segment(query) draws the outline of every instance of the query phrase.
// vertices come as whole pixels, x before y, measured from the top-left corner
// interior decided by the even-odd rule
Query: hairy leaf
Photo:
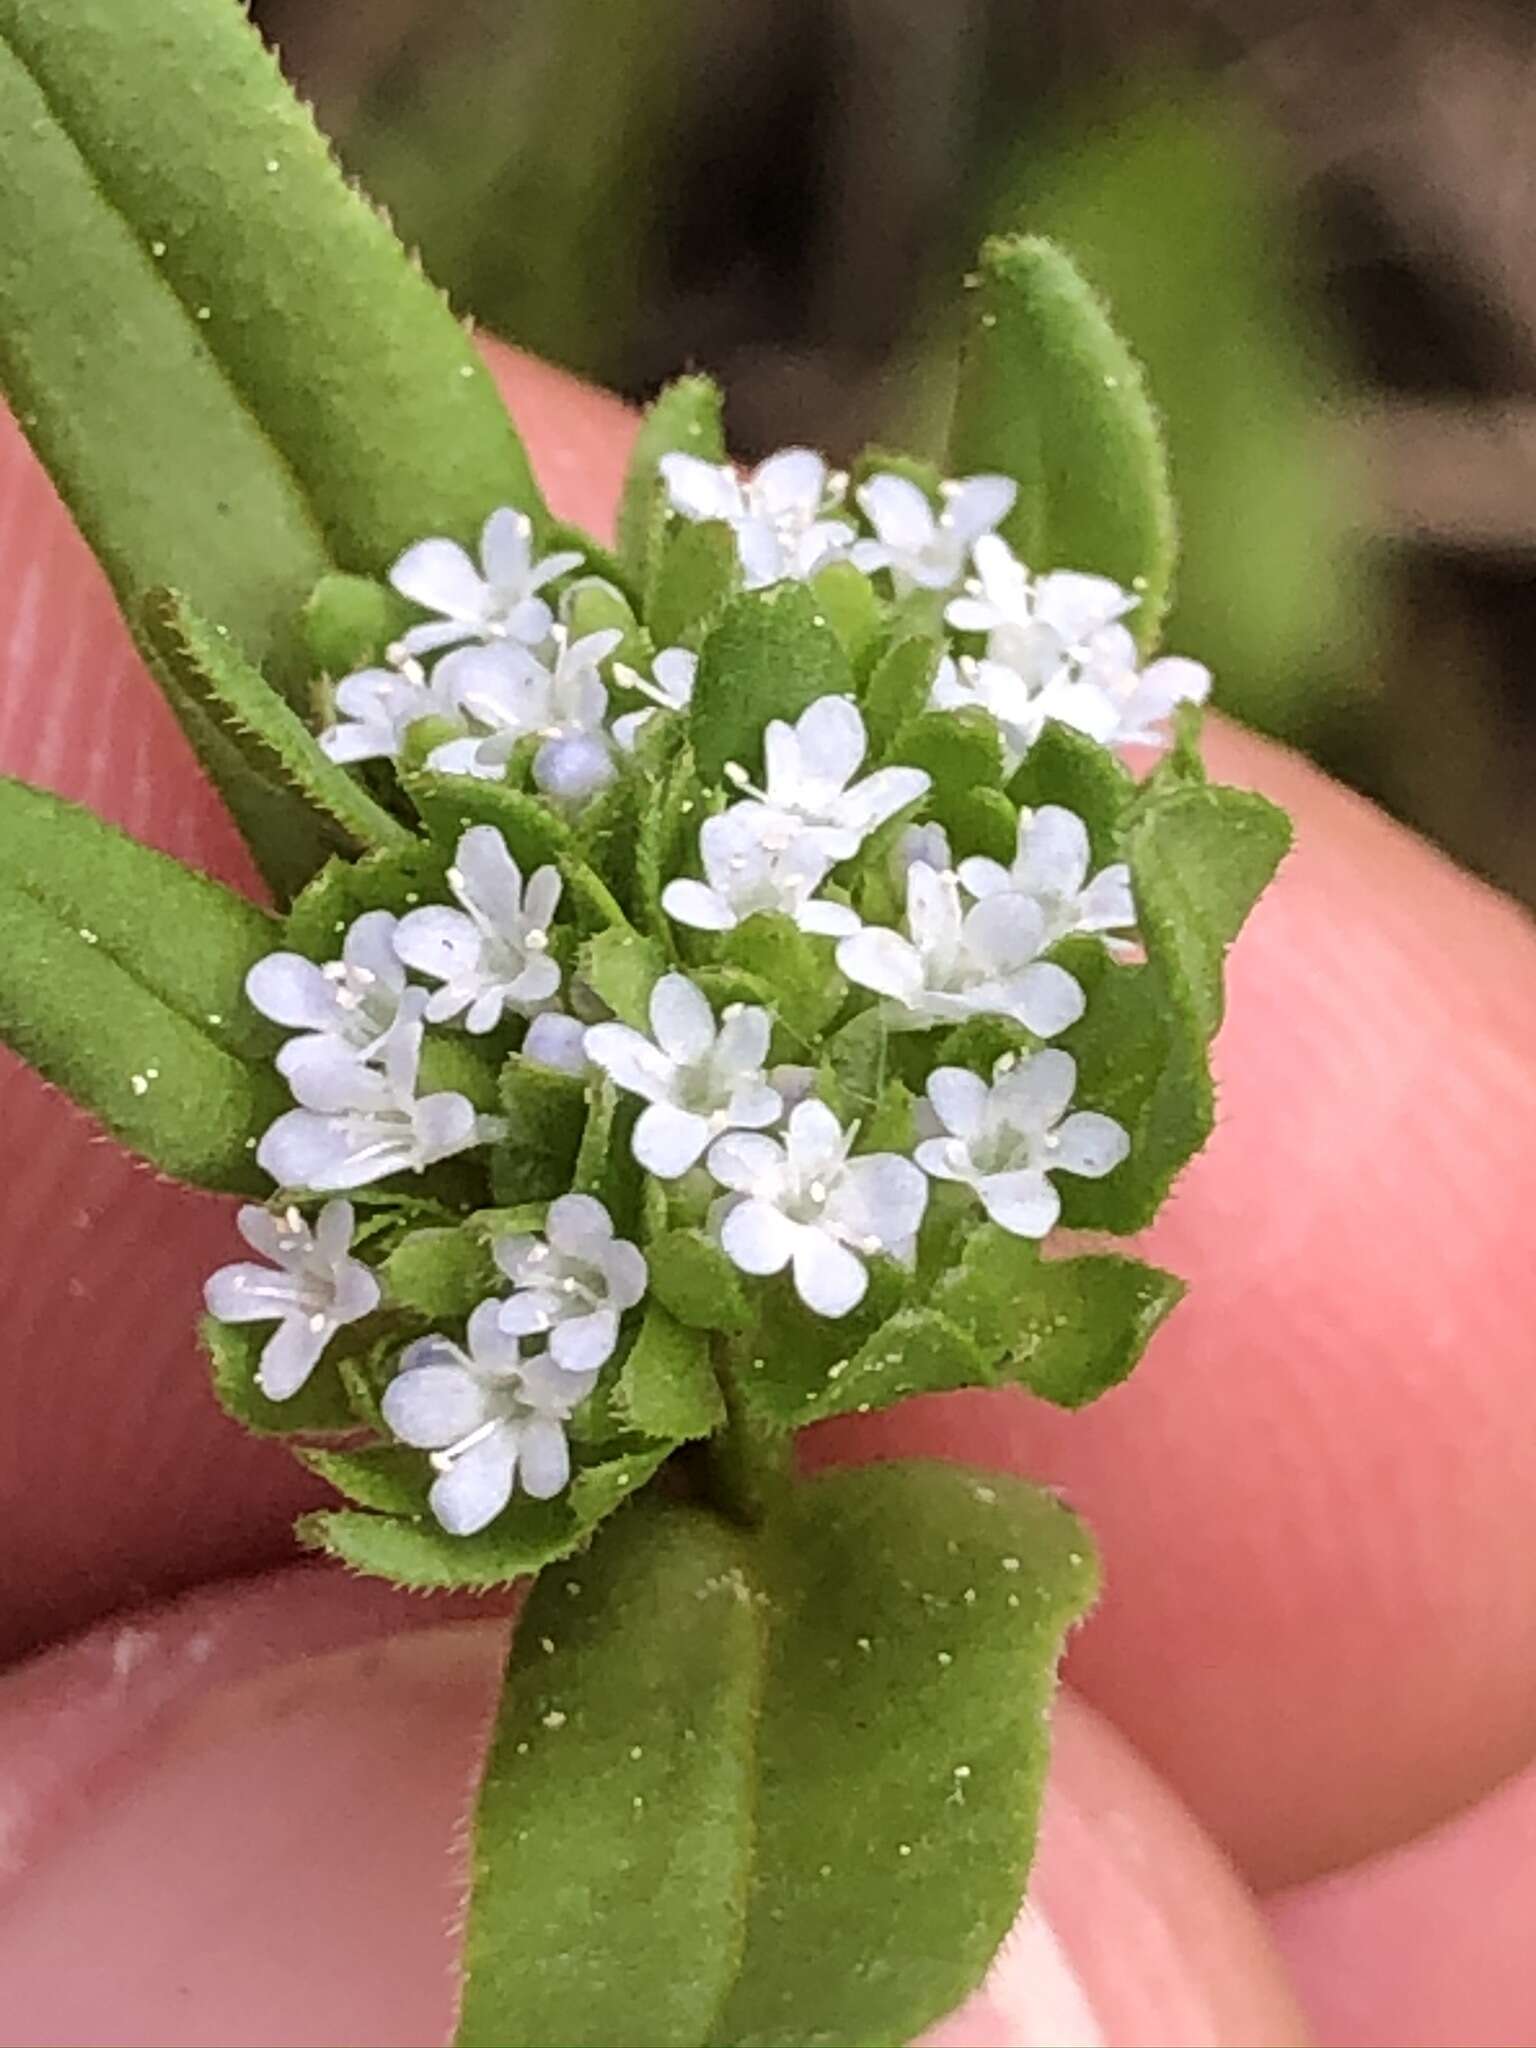
[[[734,598],[703,644],[689,716],[690,733],[699,771],[708,782],[721,779],[727,762],[735,762],[758,774],[762,768],[762,732],[769,718],[793,720],[819,697],[852,692],[852,672],[840,641],[818,612],[817,600],[804,585],[788,581]]]
[[[752,1311],[738,1271],[715,1242],[696,1229],[676,1228],[659,1233],[646,1246],[651,1294],[681,1323],[695,1330],[737,1332],[749,1327]]]
[[[665,515],[665,500],[659,465],[663,455],[683,452],[717,464],[725,460],[722,394],[707,376],[688,375],[666,385],[646,411],[632,447],[618,512],[617,531],[621,560],[636,583],[644,588]]]
[[[654,1440],[678,1443],[707,1436],[725,1420],[723,1399],[712,1368],[707,1335],[677,1320],[656,1298],[647,1304],[638,1338],[624,1362],[615,1389],[616,1413],[635,1431]]]
[[[1175,520],[1160,430],[1138,366],[1085,281],[1062,250],[1039,237],[1012,236],[989,239],[970,283],[972,292],[950,453],[951,471],[1001,470],[1019,483],[1018,499],[1001,532],[1033,571],[1066,568],[1107,574],[1142,600],[1129,622],[1145,652],[1155,645],[1169,597],[1176,554]]]
[[[274,1436],[342,1434],[357,1429],[357,1419],[332,1363],[324,1358],[304,1386],[283,1402],[273,1401],[261,1391],[255,1380],[262,1353],[275,1325],[227,1325],[205,1315],[198,1327],[210,1365],[214,1394],[227,1414],[257,1434]]]
[[[696,648],[740,587],[741,577],[735,534],[726,523],[672,520],[654,542],[651,554],[645,616],[653,643],[658,649],[679,645]]]

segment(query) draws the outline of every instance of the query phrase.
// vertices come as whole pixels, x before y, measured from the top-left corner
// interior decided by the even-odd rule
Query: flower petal
[[[704,1153],[711,1137],[711,1125],[705,1117],[688,1112],[669,1102],[651,1102],[635,1124],[632,1142],[633,1156],[647,1172],[662,1180],[676,1179],[691,1169]]]
[[[721,1226],[721,1244],[727,1255],[740,1270],[753,1275],[768,1275],[782,1271],[794,1255],[800,1228],[769,1203],[748,1197],[729,1210]]]
[[[612,1309],[602,1309],[589,1314],[564,1320],[555,1326],[549,1338],[549,1354],[563,1371],[585,1372],[598,1370],[612,1354],[618,1339],[619,1317]]]
[[[878,473],[868,478],[855,493],[856,502],[887,547],[902,553],[918,554],[933,540],[937,524],[932,507],[921,489],[909,479],[893,473]]]
[[[721,1022],[715,1048],[715,1062],[720,1070],[735,1075],[759,1075],[766,1059],[771,1038],[772,1020],[767,1009],[756,1005],[733,1005],[726,1010]]]
[[[715,1047],[716,1022],[706,997],[687,976],[679,973],[666,973],[655,983],[650,997],[649,1016],[655,1040],[670,1060],[687,1065],[703,1060]]]
[[[1021,820],[1014,874],[1016,887],[1029,894],[1054,894],[1072,899],[1082,890],[1090,864],[1089,836],[1082,818],[1060,805],[1041,805],[1026,824]]]
[[[732,929],[738,921],[735,912],[721,896],[701,882],[687,878],[670,881],[662,892],[661,906],[674,921],[696,929],[720,931]]]
[[[914,1235],[921,1222],[929,1195],[927,1176],[913,1162],[893,1152],[852,1157],[826,1206],[825,1218],[841,1235],[865,1250],[869,1240],[877,1240],[880,1247],[889,1248]]]
[[[1127,1157],[1130,1149],[1129,1135],[1118,1121],[1098,1112],[1082,1111],[1068,1116],[1055,1133],[1054,1166],[1088,1178],[1100,1178],[1112,1171]]]
[[[861,1261],[847,1248],[823,1232],[809,1227],[797,1229],[793,1257],[793,1277],[797,1293],[810,1310],[828,1318],[839,1318],[851,1312],[867,1291],[868,1275]]]
[[[511,1497],[519,1458],[520,1432],[511,1425],[505,1425],[455,1458],[449,1469],[436,1479],[428,1496],[434,1515],[449,1534],[469,1537],[489,1525],[504,1509]]]
[[[446,538],[428,538],[403,551],[389,572],[389,580],[397,592],[423,607],[457,620],[478,621],[483,615],[487,588],[465,548]]]
[[[741,516],[743,509],[740,488],[729,466],[711,464],[685,453],[667,453],[660,458],[659,467],[672,509],[693,520],[733,520]]]
[[[589,1029],[577,1018],[550,1010],[534,1017],[529,1025],[520,1050],[523,1057],[576,1076],[584,1075],[589,1062],[585,1042]]]
[[[519,1424],[519,1471],[523,1489],[532,1499],[552,1499],[566,1487],[570,1476],[570,1459],[565,1433],[560,1421],[552,1417],[534,1416]]]
[[[1058,1122],[1070,1104],[1076,1084],[1076,1063],[1072,1056],[1061,1048],[1047,1048],[1030,1055],[1002,1074],[993,1091],[994,1114],[1014,1129],[1036,1134],[1043,1133]]]
[[[924,987],[924,964],[915,947],[895,932],[879,927],[866,927],[840,941],[836,953],[836,965],[849,981],[901,1002],[911,1002]]]
[[[710,1149],[707,1161],[708,1171],[723,1186],[741,1193],[750,1194],[767,1182],[771,1182],[785,1170],[785,1155],[782,1147],[774,1140],[748,1132],[727,1134],[718,1139]]]
[[[335,1031],[339,1023],[335,985],[313,961],[291,952],[273,952],[254,962],[245,979],[245,992],[250,1002],[262,1015],[289,1028],[312,1031]]]
[[[607,1022],[588,1027],[584,1048],[586,1058],[604,1070],[617,1086],[650,1102],[668,1101],[677,1076],[673,1062],[641,1033],[621,1023]]]
[[[532,561],[532,525],[527,516],[510,507],[502,507],[492,512],[483,524],[480,542],[480,555],[486,578],[498,593],[519,592],[526,587]]]
[[[413,1366],[397,1374],[384,1391],[379,1405],[388,1428],[400,1441],[418,1448],[442,1449],[471,1434],[496,1413],[494,1398],[461,1366],[444,1363]]]
[[[1013,1015],[1039,1037],[1050,1038],[1067,1029],[1082,1016],[1087,1003],[1081,986],[1067,971],[1053,963],[1035,963],[1025,969],[1010,985]]]
[[[968,1070],[943,1066],[932,1071],[927,1082],[927,1096],[945,1129],[957,1137],[968,1140],[976,1136],[982,1128],[990,1092],[986,1082]]]
[[[273,1401],[281,1402],[299,1391],[308,1380],[319,1360],[332,1331],[328,1322],[317,1329],[309,1318],[294,1315],[283,1321],[264,1347],[255,1377],[260,1391]]]
[[[1045,1237],[1056,1223],[1060,1210],[1060,1198],[1043,1173],[1028,1169],[983,1177],[978,1184],[978,1190],[989,1218],[1005,1230],[1022,1237],[1037,1239]]]
[[[551,1202],[546,1215],[545,1235],[549,1243],[565,1257],[597,1262],[613,1240],[613,1224],[608,1210],[598,1198],[586,1193],[568,1193]]]
[[[298,1313],[301,1296],[299,1277],[271,1266],[246,1261],[229,1264],[210,1274],[204,1282],[203,1295],[206,1308],[215,1318],[226,1323],[266,1322],[282,1319]]]

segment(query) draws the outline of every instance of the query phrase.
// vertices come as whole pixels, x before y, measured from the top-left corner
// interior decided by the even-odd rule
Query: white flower
[[[577,1076],[585,1075],[589,1064],[585,1044],[588,1027],[578,1018],[553,1010],[540,1013],[531,1020],[520,1050],[523,1057]]]
[[[1093,1111],[1065,1115],[1076,1085],[1076,1064],[1066,1052],[1050,1047],[1008,1066],[1004,1061],[991,1087],[971,1071],[939,1067],[928,1079],[927,1098],[948,1136],[923,1140],[915,1151],[920,1167],[935,1178],[966,1183],[977,1191],[989,1217],[1002,1228],[1023,1237],[1043,1238],[1059,1219],[1060,1199],[1048,1176],[1058,1170],[1096,1179],[1112,1171],[1129,1153],[1128,1133],[1116,1120]]]
[[[927,793],[932,779],[924,770],[906,767],[883,768],[852,784],[869,744],[863,718],[851,697],[829,696],[814,701],[793,725],[778,719],[769,720],[764,737],[765,787],[757,790],[734,763],[726,769],[732,780],[751,793],[751,800],[734,807],[734,815],[750,824],[770,852],[783,852],[804,836],[834,864],[852,857],[872,830]]]
[[[407,629],[397,644],[404,654],[415,655],[470,641],[510,640],[535,645],[547,638],[553,620],[548,604],[536,594],[550,582],[580,566],[583,558],[579,552],[559,552],[535,561],[532,550],[533,529],[527,516],[503,507],[490,515],[482,528],[479,569],[463,546],[444,538],[428,538],[407,549],[395,563],[388,578],[398,592],[440,617]]]
[[[527,737],[543,741],[533,762],[534,781],[547,793],[579,801],[612,778],[614,771],[605,726],[608,694],[599,669],[623,638],[615,628],[570,639],[563,627],[553,628],[555,660],[552,668],[524,648],[468,648],[446,658],[439,670],[448,672],[442,684],[457,711],[479,729],[475,734],[443,743],[428,756],[428,766],[442,772],[471,774],[482,779],[501,780],[514,748]]]
[[[549,952],[548,929],[561,895],[561,877],[551,865],[539,869],[529,878],[525,893],[522,874],[498,828],[478,824],[462,834],[447,882],[462,909],[427,905],[401,918],[394,940],[401,961],[443,984],[425,1003],[426,1020],[439,1023],[465,1013],[466,1029],[479,1035],[495,1028],[506,1008],[527,1016],[553,999],[560,987],[560,968]]]
[[[847,549],[855,534],[848,523],[823,517],[824,509],[840,495],[840,479],[830,478],[823,457],[805,448],[789,448],[774,454],[743,479],[728,465],[713,465],[691,455],[675,452],[661,457],[660,468],[672,510],[693,521],[723,521],[734,529],[746,588],[759,588],[787,578],[803,580]]]
[[[405,1171],[419,1172],[432,1163],[500,1136],[501,1121],[481,1116],[463,1094],[449,1090],[417,1098],[416,1089],[422,1038],[423,991],[409,990],[396,1021],[379,1050],[379,1066],[365,1064],[336,1038],[315,1036],[296,1051],[285,1076],[300,1107],[276,1118],[257,1147],[257,1163],[280,1185],[326,1191],[355,1188]]]
[[[344,764],[399,756],[408,730],[421,719],[444,714],[450,709],[443,699],[435,676],[430,683],[418,662],[403,657],[398,668],[367,668],[342,677],[335,690],[335,708],[343,716],[319,733],[317,743],[331,761]]]
[[[486,1527],[506,1507],[518,1482],[532,1499],[551,1499],[570,1481],[570,1461],[564,1425],[595,1385],[596,1373],[561,1371],[543,1354],[523,1359],[516,1339],[501,1328],[499,1301],[481,1302],[468,1319],[465,1348],[436,1333],[414,1342],[402,1355],[400,1371],[385,1391],[380,1405],[387,1425],[402,1442],[434,1452],[431,1462],[439,1474],[428,1495],[432,1511],[448,1533],[467,1537]]]
[[[651,677],[647,679],[629,665],[615,662],[613,669],[614,680],[652,700],[650,707],[622,715],[613,721],[612,732],[615,741],[625,752],[632,752],[641,733],[659,711],[680,712],[689,708],[696,679],[698,656],[685,648],[675,647],[664,650],[653,659]]]
[[[549,1354],[558,1368],[574,1373],[593,1373],[609,1359],[617,1342],[621,1313],[641,1301],[649,1279],[646,1260],[634,1244],[615,1238],[610,1214],[600,1201],[587,1194],[567,1194],[550,1203],[542,1236],[524,1235],[500,1238],[493,1247],[496,1263],[518,1290],[499,1309],[502,1330],[519,1337],[550,1332]]]
[[[1160,746],[1166,743],[1165,723],[1179,704],[1186,702],[1204,703],[1213,683],[1208,667],[1182,656],[1162,656],[1140,669],[1134,639],[1123,627],[1112,627],[1099,634],[1085,654],[1080,671],[1079,692],[1095,691],[1103,707],[1097,714],[1098,728],[1094,734],[1107,744]]]
[[[942,508],[937,515],[924,492],[915,483],[894,473],[873,474],[854,494],[877,538],[857,540],[850,553],[854,564],[865,571],[889,570],[897,596],[916,588],[945,591],[960,583],[968,556],[976,541],[996,527],[1011,509],[1018,490],[1011,478],[995,475],[980,475],[941,485]]]
[[[761,1129],[775,1123],[783,1112],[783,1100],[766,1078],[764,1068],[773,1024],[765,1008],[737,1005],[727,1009],[718,1029],[706,998],[686,976],[673,972],[658,979],[648,1004],[653,1039],[621,1023],[599,1023],[587,1031],[585,1053],[622,1088],[648,1101],[633,1134],[633,1156],[647,1171],[663,1179],[677,1178],[697,1162],[711,1140],[731,1128]]]
[[[759,911],[787,915],[805,932],[836,937],[858,930],[860,920],[850,907],[815,897],[831,863],[825,853],[807,837],[797,833],[786,846],[765,845],[758,819],[746,815],[753,807],[742,804],[706,820],[700,831],[700,853],[707,880],[679,879],[668,883],[662,894],[662,906],[675,921],[699,929],[725,932]]]
[[[979,899],[1011,891],[1032,900],[1043,914],[1046,948],[1074,932],[1118,932],[1133,928],[1137,919],[1126,863],[1111,863],[1090,880],[1091,850],[1086,826],[1076,814],[1060,806],[1045,805],[1019,816],[1015,859],[1010,868],[980,855],[961,861],[958,872],[962,886]]]
[[[237,1214],[237,1227],[249,1246],[272,1264],[238,1262],[218,1269],[205,1282],[204,1297],[209,1312],[224,1323],[277,1321],[278,1327],[263,1347],[256,1376],[259,1389],[272,1401],[287,1400],[305,1384],[335,1331],[369,1313],[380,1301],[380,1285],[369,1267],[349,1255],[355,1218],[351,1204],[342,1199],[325,1203],[312,1230],[298,1210],[290,1206],[280,1217],[257,1205],[244,1205]]]
[[[920,862],[941,873],[953,868],[953,856],[949,838],[942,825],[934,821],[921,825],[908,825],[892,849],[889,862],[889,872],[897,887],[905,894],[908,874],[913,865]]]
[[[398,922],[391,912],[380,910],[361,914],[344,934],[341,959],[319,965],[300,955],[282,951],[265,956],[248,971],[245,984],[247,998],[262,1015],[305,1035],[288,1041],[277,1055],[277,1068],[286,1074],[296,1054],[313,1037],[332,1040],[366,1058],[394,1026],[406,985],[406,973],[393,948]]]
[[[979,711],[993,720],[1001,734],[1006,770],[1010,775],[1023,760],[1041,730],[1049,711],[1044,691],[1028,682],[1017,670],[998,660],[943,656],[929,691],[928,706],[934,709]]]
[[[757,1134],[726,1135],[712,1145],[707,1161],[711,1174],[738,1198],[723,1211],[719,1239],[730,1260],[746,1273],[766,1276],[790,1267],[798,1296],[816,1313],[835,1319],[849,1313],[863,1297],[869,1280],[861,1258],[880,1252],[899,1253],[909,1245],[921,1221],[928,1194],[922,1173],[908,1160],[890,1153],[848,1158],[856,1128],[845,1131],[827,1105],[815,1099],[800,1103],[790,1115],[783,1142]]]
[[[1052,1037],[1076,1021],[1085,1007],[1081,987],[1062,967],[1036,958],[1046,940],[1045,920],[1037,903],[1011,892],[988,896],[967,910],[963,906],[958,878],[917,862],[907,875],[906,936],[885,928],[868,926],[839,943],[836,962],[847,978],[887,998],[893,1027],[918,1028],[984,1013],[1007,1016],[1040,1037]]]

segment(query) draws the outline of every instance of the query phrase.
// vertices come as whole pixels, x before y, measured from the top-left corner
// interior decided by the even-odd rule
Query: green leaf
[[[156,591],[144,602],[142,630],[174,708],[272,885],[286,895],[295,894],[333,852],[352,856],[411,845],[414,836],[368,795],[359,782],[323,754],[307,726],[243,656],[227,631],[210,626],[176,593]],[[203,737],[210,728],[221,744],[208,748]]]
[[[487,1242],[463,1228],[430,1228],[409,1233],[398,1242],[383,1263],[382,1276],[391,1298],[435,1323],[460,1320],[501,1285]]]
[[[695,1229],[675,1228],[656,1235],[646,1246],[651,1295],[682,1325],[704,1331],[740,1332],[749,1326],[753,1315],[737,1270],[717,1244]]]
[[[1063,1179],[1063,1219],[1069,1226],[1133,1232],[1151,1222],[1175,1176],[1209,1136],[1214,1110],[1206,1047],[1222,1016],[1222,956],[1290,843],[1286,816],[1257,795],[1230,789],[1189,787],[1159,799],[1140,812],[1124,838],[1147,960],[1139,967],[1118,966],[1093,944],[1059,949],[1088,996],[1084,1018],[1061,1038],[1078,1063],[1078,1101],[1116,1117],[1131,1133],[1128,1161],[1100,1182]]]
[[[445,304],[412,267],[384,221],[351,189],[239,8],[203,0],[0,0],[0,382],[132,617],[145,590],[168,584],[221,624],[292,694],[309,666],[297,630],[300,606],[330,567],[380,574],[403,547],[428,532],[472,539],[478,522],[500,502],[540,509],[525,457],[489,376]]]
[[[649,637],[623,592],[602,576],[588,574],[567,586],[560,606],[571,640],[602,631],[617,630],[624,636],[607,661],[620,661],[639,668],[648,667],[654,651]]]
[[[541,1577],[521,1616],[476,1815],[471,1906],[458,2048],[600,2048],[642,2039],[651,2048],[692,2048],[710,2038],[738,1958],[752,1825],[751,1747],[762,1667],[762,1630],[745,1540],[720,1520],[681,1505],[654,1503],[627,1512],[581,1561]]]
[[[418,1590],[485,1590],[530,1575],[581,1547],[596,1526],[653,1476],[671,1448],[663,1446],[607,1460],[578,1472],[569,1491],[549,1501],[533,1501],[520,1492],[489,1528],[469,1537],[448,1536],[428,1514],[414,1520],[393,1514],[344,1510],[322,1511],[304,1516],[297,1525],[298,1538],[310,1548],[325,1551],[360,1572]],[[377,1485],[386,1484],[381,1467]]]
[[[761,767],[763,729],[770,718],[793,720],[821,696],[852,693],[852,670],[838,638],[820,614],[815,596],[801,583],[786,582],[734,598],[703,644],[689,715],[689,728],[699,772],[708,781],[719,781],[728,761],[756,771]]]
[[[869,577],[847,561],[829,563],[809,580],[818,610],[832,628],[854,670],[860,671],[881,630],[882,608]]]
[[[794,1428],[837,1414],[874,1411],[919,1394],[990,1385],[992,1377],[985,1354],[960,1326],[930,1308],[908,1307],[899,1310],[848,1357],[832,1364],[822,1386],[805,1397],[791,1421]]]
[[[699,828],[705,815],[691,748],[683,742],[663,777],[659,775],[650,801],[642,810],[635,849],[636,914],[650,932],[667,944],[671,943],[671,924],[660,902],[667,881],[691,866]]]
[[[421,1451],[394,1444],[356,1452],[300,1450],[299,1460],[349,1500],[370,1510],[405,1516],[425,1516],[433,1472],[426,1456]]]
[[[829,943],[802,932],[788,915],[758,911],[724,935],[720,946],[724,964],[739,969],[773,990],[772,1012],[793,1032],[805,1040],[815,1037],[837,1012],[846,996],[846,986],[834,966]]]
[[[1081,1407],[1129,1375],[1155,1332],[1184,1295],[1184,1284],[1170,1274],[1127,1257],[1098,1254],[1042,1259],[1038,1246],[988,1222],[976,1227],[936,1280],[929,1297],[933,1309],[966,1332],[983,1354],[993,1383],[1014,1381],[1056,1405]]]
[[[1113,750],[1055,720],[1047,722],[1012,780],[1008,793],[1016,804],[1033,809],[1045,804],[1060,805],[1080,817],[1086,826],[1095,863],[1102,866],[1119,858],[1121,829],[1138,786]]]
[[[565,890],[561,909],[587,930],[628,925],[621,907],[605,883],[577,853],[569,829],[546,802],[502,783],[429,771],[403,774],[402,783],[432,836],[451,855],[463,830],[482,823],[498,829],[526,877],[541,864],[553,864],[560,870]]]
[[[335,572],[322,577],[304,603],[302,619],[305,644],[318,671],[337,679],[381,661],[389,644],[399,637],[417,611],[387,585],[373,578]]]
[[[304,1386],[288,1399],[277,1403],[261,1392],[256,1380],[261,1354],[273,1332],[273,1326],[227,1325],[207,1315],[200,1320],[199,1331],[210,1365],[214,1393],[224,1411],[254,1433],[271,1436],[340,1434],[357,1430],[357,1419],[331,1362],[324,1359]]]
[[[708,1436],[725,1420],[725,1404],[712,1368],[707,1335],[678,1321],[654,1298],[646,1307],[640,1332],[620,1371],[614,1394],[616,1414],[635,1431],[654,1440],[678,1443]]]
[[[568,1179],[574,1169],[587,1116],[588,1094],[583,1079],[516,1053],[509,1055],[501,1071],[500,1096],[508,1121],[508,1144],[549,1163],[556,1175]]]
[[[1016,856],[1018,817],[1016,807],[1001,790],[982,786],[941,798],[935,807],[949,836],[956,861],[977,855],[993,859],[1008,867]]]
[[[921,768],[931,776],[933,785],[926,808],[941,811],[949,802],[962,801],[979,787],[1000,788],[1003,774],[1002,748],[997,725],[983,712],[965,709],[924,711],[906,721],[887,750],[885,761]]]
[[[0,1037],[130,1147],[175,1177],[229,1192],[255,1192],[267,1185],[251,1157],[261,1131],[289,1103],[270,1061],[279,1036],[245,1001],[244,979],[252,964],[276,944],[275,921],[244,899],[109,827],[80,807],[8,779],[0,779],[0,957],[15,964],[0,977]]]
[[[722,398],[718,387],[706,376],[691,374],[666,385],[647,409],[633,443],[619,507],[617,528],[620,557],[636,583],[644,588],[665,515],[665,501],[659,465],[663,455],[683,452],[717,464],[725,460]]]
[[[899,730],[924,711],[941,652],[938,640],[922,634],[897,640],[877,661],[862,692],[862,708],[873,756],[890,758],[889,747]]]
[[[950,453],[950,472],[1001,470],[1019,483],[1018,499],[1001,532],[1034,572],[1061,567],[1106,574],[1141,597],[1130,623],[1144,652],[1155,646],[1169,597],[1176,554],[1174,513],[1161,434],[1137,364],[1081,275],[1061,250],[1039,237],[1008,236],[987,241],[974,277]]]
[[[860,486],[874,475],[893,474],[915,484],[936,511],[941,505],[941,473],[933,463],[873,444],[862,451],[852,464],[850,499]]]
[[[830,1388],[836,1387],[865,1343],[898,1311],[909,1288],[909,1275],[891,1259],[877,1256],[868,1261],[868,1289],[861,1303],[849,1314],[837,1320],[816,1315],[801,1302],[788,1273],[755,1283],[750,1297],[757,1314],[748,1338],[733,1345],[727,1355],[728,1399],[733,1391],[747,1417],[777,1430],[798,1429]]]
[[[606,1074],[593,1076],[586,1084],[587,1117],[570,1182],[573,1191],[592,1194],[604,1203],[620,1236],[632,1235],[639,1227],[642,1198],[643,1173],[633,1155],[632,1136],[642,1106],[637,1098],[623,1093]]]
[[[422,904],[445,903],[450,899],[446,880],[447,856],[437,847],[413,838],[399,850],[367,856],[355,862],[334,858],[302,891],[289,911],[284,933],[287,947],[321,963],[338,958],[347,929],[360,915],[382,909],[401,915]]]
[[[1048,1713],[1061,1637],[1094,1597],[1097,1572],[1083,1528],[1051,1498],[1017,1481],[934,1464],[889,1464],[823,1476],[792,1490],[762,1539],[770,1567],[769,1650],[757,1746],[756,1837],[741,1967],[719,2020],[702,2037],[730,2048],[890,2048],[911,2041],[976,1987],[1016,1916],[1028,1873],[1047,1759]]]
[[[645,617],[653,643],[658,649],[678,645],[696,648],[742,584],[735,532],[724,522],[670,521],[652,551]]]
[[[622,1021],[641,1032],[649,1032],[649,999],[656,982],[667,970],[666,956],[656,942],[631,931],[614,929],[599,933],[582,948],[578,973],[603,1003]]]

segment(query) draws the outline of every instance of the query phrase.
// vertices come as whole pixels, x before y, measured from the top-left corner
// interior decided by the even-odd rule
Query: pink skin
[[[1536,944],[1520,915],[1283,752],[1220,731],[1210,749],[1218,774],[1270,790],[1297,812],[1301,844],[1240,950],[1220,1060],[1224,1127],[1153,1235],[1154,1250],[1195,1284],[1135,1385],[1079,1418],[1024,1402],[956,1396],[823,1434],[816,1458],[923,1451],[1033,1472],[1062,1486],[1100,1530],[1111,1590],[1072,1655],[1072,1679],[1100,1712],[1065,1706],[1033,1907],[986,1989],[936,2041],[1297,2041],[1296,1996],[1325,2042],[1520,2043],[1536,2035],[1536,1993],[1518,1936],[1536,1915],[1530,1670],[1536,1667],[1536,1378],[1529,1370],[1536,1203]],[[500,1646],[500,1629],[316,1570],[233,1581],[291,1556],[285,1528],[311,1489],[277,1450],[247,1441],[214,1410],[188,1336],[202,1274],[234,1252],[229,1205],[155,1183],[16,1065],[0,1066],[8,1170],[0,1190],[0,1347],[9,1380],[0,1469],[6,1536],[0,1629],[16,1657],[91,1622],[95,1632],[0,1682],[0,2041],[404,2041],[442,2038],[448,2025],[457,1843]],[[249,888],[250,867],[127,644],[102,581],[17,437],[0,438],[0,538],[8,597],[0,765],[81,798],[143,837]],[[632,423],[617,405],[535,365],[497,362],[557,508],[604,527]],[[121,1618],[143,1600],[217,1580],[177,1609]]]

